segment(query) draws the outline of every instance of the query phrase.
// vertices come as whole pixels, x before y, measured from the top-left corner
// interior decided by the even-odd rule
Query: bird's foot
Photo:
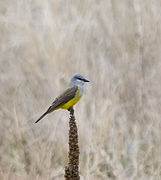
[[[69,113],[73,113],[74,111],[73,105],[72,107],[71,107],[67,110],[71,112]]]

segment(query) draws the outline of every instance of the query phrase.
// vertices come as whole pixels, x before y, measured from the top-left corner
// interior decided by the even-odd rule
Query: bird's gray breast
[[[84,91],[84,90],[82,86],[78,86],[79,90],[79,96],[82,96]]]

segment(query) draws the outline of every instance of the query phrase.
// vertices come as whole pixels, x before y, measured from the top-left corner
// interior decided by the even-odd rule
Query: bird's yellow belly
[[[78,92],[77,92],[75,97],[70,100],[66,103],[61,106],[60,108],[64,109],[68,109],[73,106],[79,101],[82,96],[79,91],[78,89]]]

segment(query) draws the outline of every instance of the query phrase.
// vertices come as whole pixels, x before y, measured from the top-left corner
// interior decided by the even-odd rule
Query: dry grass
[[[161,121],[160,117],[161,107],[161,13],[161,1],[150,0],[146,1],[133,0],[117,1],[104,0],[100,1],[92,0],[81,1],[77,0],[44,1],[36,0],[5,0],[0,2],[0,130],[0,180],[42,180],[46,179],[53,180],[63,179],[64,173],[64,167],[67,163],[68,135],[68,125],[69,113],[65,111],[56,111],[37,124],[32,124],[47,108],[54,99],[68,83],[71,76],[76,72],[84,74],[91,82],[86,87],[85,95],[75,107],[79,131],[80,152],[80,174],[82,180],[102,180],[107,179],[130,180],[161,180]]]

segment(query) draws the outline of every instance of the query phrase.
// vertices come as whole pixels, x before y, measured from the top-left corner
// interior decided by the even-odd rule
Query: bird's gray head
[[[83,75],[79,74],[74,74],[71,79],[70,83],[78,86],[83,86],[85,82],[89,82],[89,80],[85,79],[85,77]]]

